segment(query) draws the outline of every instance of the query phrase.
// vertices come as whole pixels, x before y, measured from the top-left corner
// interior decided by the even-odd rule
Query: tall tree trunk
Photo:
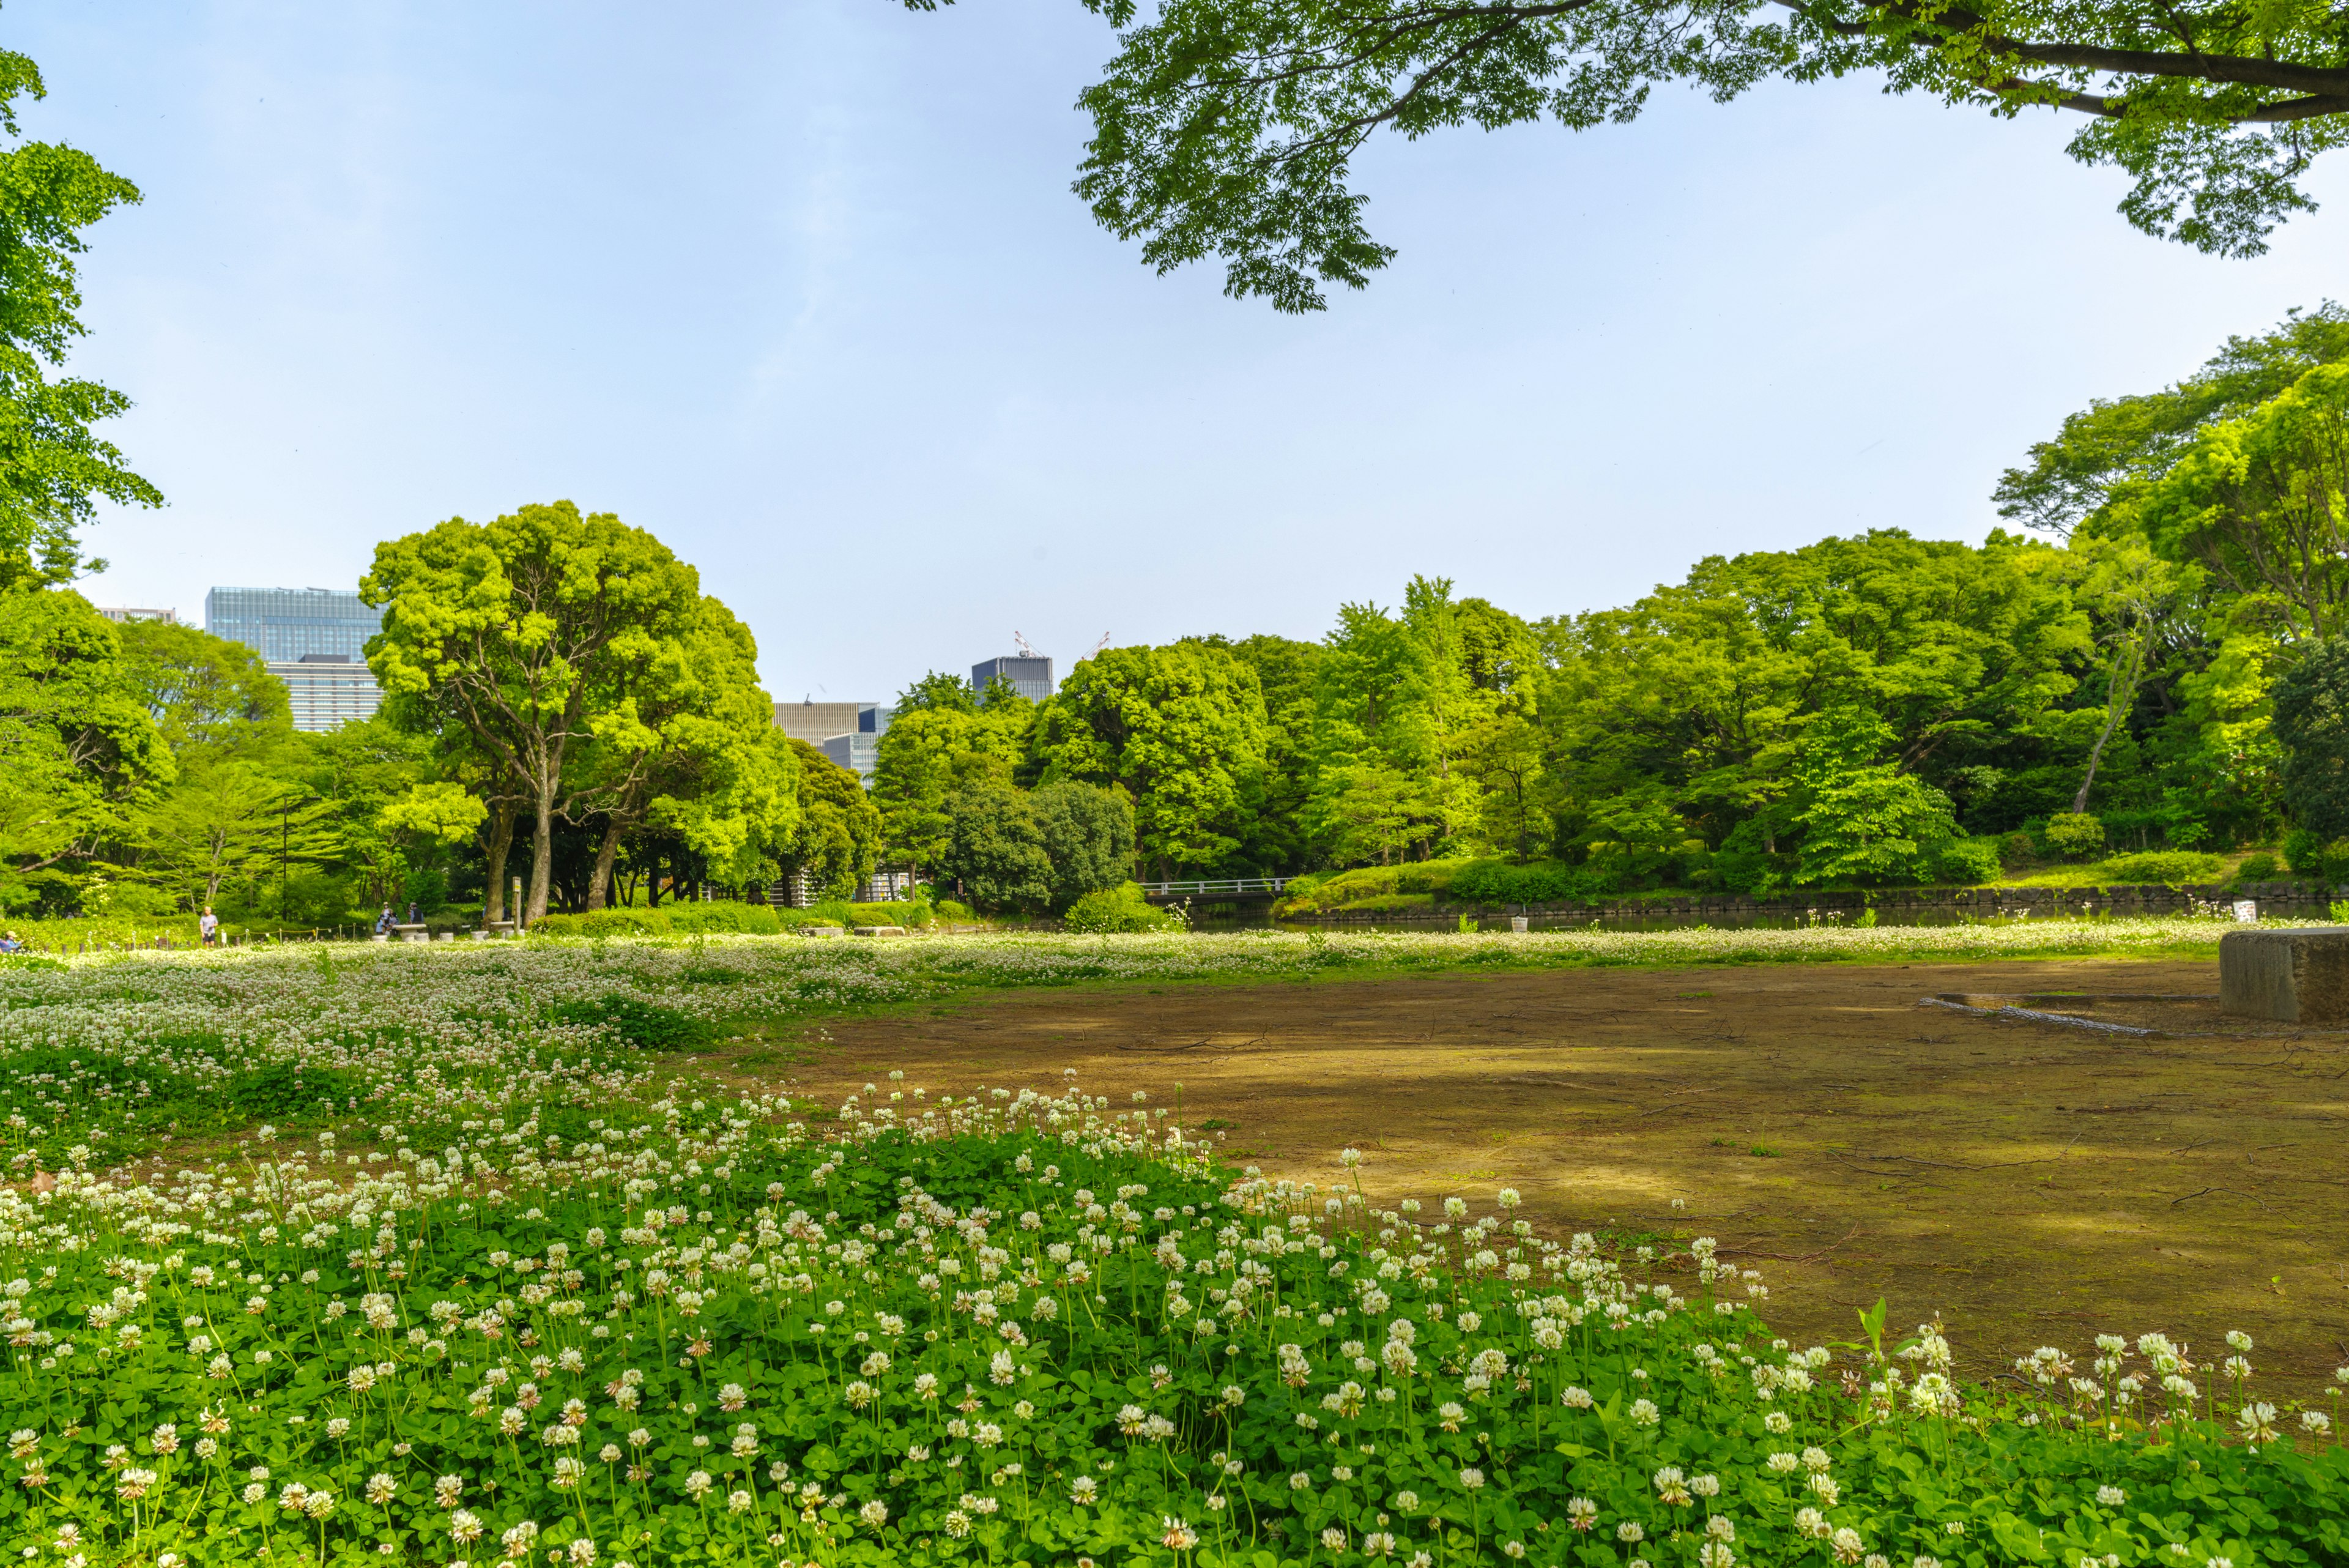
[[[617,849],[624,827],[623,820],[616,814],[607,818],[607,825],[591,877],[586,898],[586,909],[591,912],[605,909],[609,903],[608,893]]]
[[[501,801],[492,805],[492,828],[487,852],[487,886],[485,895],[484,926],[493,925],[505,920],[505,897],[506,869],[513,832],[515,811],[512,801]]]
[[[525,908],[525,923],[533,925],[547,913],[552,871],[552,824],[554,797],[555,791],[555,767],[551,765],[543,765],[535,792],[534,815],[536,839],[533,848],[531,879]]]
[[[2075,815],[2085,813],[2091,787],[2103,753],[2123,718],[2133,708],[2144,644],[2134,640],[2125,660],[2116,659],[2108,688],[2106,721],[2088,757],[2083,779],[2072,808]]]

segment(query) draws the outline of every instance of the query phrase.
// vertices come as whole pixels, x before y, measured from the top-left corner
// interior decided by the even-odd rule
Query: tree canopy
[[[1381,128],[1411,140],[1470,123],[1487,130],[1549,119],[1576,131],[1636,119],[1658,87],[1685,83],[1724,103],[1769,80],[1807,83],[1868,72],[1895,93],[1920,92],[2004,118],[2044,108],[2084,117],[2068,151],[2085,164],[2119,166],[2135,180],[2119,210],[2139,230],[2225,256],[2258,254],[2276,223],[2313,205],[2302,180],[2316,157],[2349,140],[2349,30],[2323,0],[2252,6],[2220,0],[2151,7],[2106,0],[2060,8],[2015,0],[1922,5],[1898,0],[1486,0],[1435,5],[1418,0],[1164,0],[1146,19],[1134,0],[1085,0],[1120,29],[1117,54],[1079,100],[1094,123],[1075,189],[1111,232],[1142,242],[1143,258],[1162,272],[1212,256],[1223,261],[1228,295],[1264,297],[1284,312],[1322,308],[1325,285],[1360,287],[1396,253],[1370,234],[1351,164]],[[925,11],[951,0],[905,0]]]
[[[459,518],[379,546],[361,597],[384,610],[382,632],[368,645],[369,662],[387,693],[421,697],[467,732],[504,777],[519,784],[534,815],[535,836],[526,918],[545,913],[553,872],[554,821],[616,787],[609,774],[583,779],[564,765],[571,747],[622,722],[637,684],[665,660],[682,657],[676,644],[691,630],[701,606],[698,575],[652,536],[609,514],[584,514],[570,501],[529,505],[481,525]]]
[[[13,143],[0,150],[0,587],[32,582],[61,585],[85,569],[76,532],[93,517],[95,497],[127,504],[160,505],[160,493],[129,469],[117,447],[95,434],[91,427],[130,408],[128,397],[92,379],[53,375],[85,328],[79,318],[81,298],[75,258],[88,248],[80,234],[117,207],[140,200],[137,187],[78,150],[54,143],[18,140],[18,102],[47,96],[37,67],[23,54],[0,50],[0,131]]]

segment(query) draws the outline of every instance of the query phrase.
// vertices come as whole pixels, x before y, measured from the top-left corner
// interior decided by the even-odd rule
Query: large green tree
[[[1255,673],[1267,713],[1265,766],[1255,775],[1244,803],[1240,843],[1230,857],[1237,871],[1272,876],[1304,871],[1317,863],[1308,819],[1313,718],[1321,645],[1270,634],[1257,634],[1234,640],[1213,635],[1194,639],[1205,645],[1223,647]]]
[[[949,836],[938,867],[962,895],[983,910],[1034,914],[1045,910],[1052,901],[1052,865],[1042,831],[1025,793],[1001,781],[981,780],[957,791],[948,803]]]
[[[1481,599],[1455,600],[1449,579],[1415,576],[1394,613],[1370,603],[1343,605],[1316,663],[1304,815],[1321,850],[1342,862],[1395,858],[1479,846],[1522,851],[1524,835],[1492,818],[1501,836],[1485,835],[1490,789],[1523,790],[1532,779],[1505,777],[1511,725],[1530,711],[1531,678],[1541,666],[1539,642],[1525,621]]]
[[[2274,397],[2240,417],[2205,426],[2172,466],[2127,509],[2153,548],[2170,559],[2196,564],[2237,601],[2236,624],[2262,626],[2282,637],[2323,639],[2349,628],[2349,362],[2311,369]]]
[[[736,887],[764,880],[797,826],[796,760],[771,724],[772,701],[758,683],[756,643],[749,629],[719,600],[704,597],[689,624],[620,684],[579,761],[582,782],[573,798],[593,801],[604,825],[585,902],[590,910],[605,907],[621,838],[647,821],[679,837],[718,877]]]
[[[1238,846],[1249,779],[1264,766],[1265,709],[1253,670],[1226,650],[1192,641],[1103,650],[1080,662],[1038,713],[1031,744],[1048,782],[1065,779],[1121,787],[1134,803],[1140,851],[1164,870],[1216,864]]]
[[[546,912],[553,865],[554,819],[574,813],[604,782],[566,768],[574,748],[618,718],[637,680],[690,630],[701,604],[697,574],[652,535],[608,514],[582,514],[572,502],[528,505],[483,525],[458,518],[378,546],[373,567],[361,582],[362,598],[384,611],[382,632],[368,645],[369,662],[387,693],[426,698],[431,711],[463,728],[499,773],[524,794],[535,831],[526,918],[533,921]]]
[[[1214,255],[1225,263],[1226,292],[1295,311],[1320,308],[1326,284],[1360,287],[1395,254],[1369,233],[1352,163],[1380,129],[1413,140],[1467,123],[1490,130],[1548,119],[1578,130],[1635,119],[1657,87],[1684,82],[1724,101],[1764,82],[1876,73],[1893,92],[1920,92],[2005,117],[2046,108],[2085,117],[2069,151],[2085,163],[2119,165],[2136,180],[2120,210],[2138,228],[2224,255],[2255,254],[2277,222],[2313,204],[2302,182],[2314,158],[2349,140],[2349,31],[2326,0],[2191,0],[2156,6],[2106,0],[2059,7],[2019,0],[1932,5],[1900,0],[1164,0],[1145,21],[1135,0],[1086,0],[1123,31],[1102,80],[1080,95],[1094,130],[1076,187],[1104,227],[1142,243],[1144,259],[1162,271]]]
[[[797,826],[781,858],[787,872],[805,874],[818,898],[849,898],[878,866],[882,846],[882,817],[855,773],[838,765],[818,749],[794,738],[784,742],[796,768]]]
[[[21,580],[0,590],[0,909],[19,908],[72,888],[78,867],[104,846],[126,840],[133,810],[176,774],[171,751],[142,691],[123,665],[119,628],[99,616],[79,594]]]
[[[921,686],[901,698],[891,722],[877,742],[872,794],[884,818],[887,857],[919,877],[944,858],[954,832],[947,803],[959,792],[980,782],[1009,784],[1026,752],[1036,709],[1027,701],[997,701],[981,708],[966,682],[926,693]]]
[[[57,375],[75,338],[85,334],[76,258],[87,249],[80,234],[119,206],[139,202],[139,189],[79,151],[60,144],[19,140],[18,102],[47,96],[36,66],[22,54],[0,50],[0,130],[11,143],[0,151],[0,588],[29,582],[63,584],[84,568],[76,531],[92,519],[95,498],[125,504],[160,505],[162,498],[151,484],[130,471],[116,446],[94,434],[92,426],[131,407],[125,395],[87,379]]]
[[[2280,794],[2292,822],[2327,842],[2349,836],[2349,638],[2333,637],[2310,646],[2273,687],[2272,729],[2282,753]]]
[[[2056,533],[2127,531],[2126,515],[2116,516],[2116,503],[2125,509],[2189,451],[2198,433],[2209,426],[2249,414],[2319,366],[2349,359],[2349,310],[2330,301],[2313,310],[2293,310],[2275,329],[2255,336],[2232,337],[2199,369],[2162,390],[2093,400],[2090,407],[2066,417],[2055,437],[2031,446],[2025,464],[2004,471],[1993,493],[2002,515],[2031,528]]]

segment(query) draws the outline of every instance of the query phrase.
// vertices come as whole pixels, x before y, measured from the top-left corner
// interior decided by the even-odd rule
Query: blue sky
[[[1373,286],[1304,320],[1222,298],[1216,268],[1156,277],[1068,193],[1087,125],[1071,106],[1113,44],[1075,0],[973,0],[926,16],[880,0],[742,4],[319,4],[12,0],[0,36],[41,63],[51,90],[26,129],[90,150],[147,194],[96,230],[84,274],[91,336],[74,363],[138,400],[114,437],[171,503],[160,513],[109,513],[89,542],[114,565],[85,587],[98,602],[200,608],[209,585],[353,586],[381,538],[562,496],[654,530],[753,627],[775,695],[886,698],[921,673],[1009,651],[1014,628],[1066,668],[1089,649],[1211,631],[1319,637],[1342,600],[1392,602],[1415,571],[1535,617],[1622,603],[1708,553],[1787,546],[1876,524],[1979,539],[1996,473],[2086,399],[2149,388],[2188,371],[2224,338],[2349,289],[2349,160],[2318,171],[2325,211],[2288,226],[2264,259],[2224,263],[2137,235],[2112,212],[2124,180],[2065,160],[2068,117],[1999,121],[1854,82],[1764,90],[1726,107],[1673,89],[1634,126],[1384,140],[1361,163],[1374,229],[1402,254]]]

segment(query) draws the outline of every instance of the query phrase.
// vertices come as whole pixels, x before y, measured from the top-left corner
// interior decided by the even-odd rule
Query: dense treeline
[[[72,149],[25,142],[0,154],[0,912],[152,915],[211,906],[230,918],[331,927],[408,905],[504,918],[516,884],[525,918],[795,880],[807,894],[842,898],[883,864],[1000,911],[1080,913],[1096,929],[1146,922],[1128,878],[1443,866],[1449,888],[1506,900],[1679,885],[1737,889],[1989,878],[2021,857],[2282,845],[2294,868],[2349,876],[2349,316],[2332,305],[2239,340],[2171,388],[2083,410],[1997,483],[2007,531],[1978,545],[1916,539],[1895,526],[1786,550],[1709,558],[1628,607],[1532,619],[1422,576],[1391,606],[1344,604],[1320,640],[1205,635],[1092,655],[1043,703],[934,674],[901,696],[871,787],[774,728],[751,634],[657,538],[564,501],[477,523],[457,518],[380,545],[361,592],[384,616],[367,657],[387,695],[381,715],[326,735],[295,732],[285,690],[251,650],[182,626],[109,623],[71,587],[94,498],[160,500],[89,427],[127,405],[117,392],[56,373],[77,335],[78,233],[138,192]],[[29,61],[0,53],[0,135],[15,97],[41,90]]]
[[[109,622],[70,588],[20,581],[0,597],[0,910],[149,917],[210,907],[231,919],[321,928],[372,919],[381,907],[503,918],[510,866],[523,887],[526,916],[751,888],[800,873],[814,895],[847,897],[879,858],[879,815],[852,774],[774,730],[750,632],[652,536],[559,502],[478,525],[458,519],[381,547],[363,591],[387,613],[369,659],[388,694],[380,715],[324,734],[293,729],[285,688],[250,649],[181,625]]]
[[[2349,314],[2330,306],[2226,349],[2177,386],[2085,410],[1999,483],[2001,510],[2032,534],[1996,531],[1979,547],[1880,529],[1791,550],[1710,558],[1627,607],[1529,620],[1431,577],[1413,578],[1394,607],[1346,604],[1321,641],[1203,636],[1094,655],[1041,705],[934,675],[906,693],[880,748],[875,786],[890,859],[1002,904],[1049,908],[1078,884],[1007,876],[1005,828],[1059,790],[1088,785],[1130,803],[1138,863],[1154,876],[1263,874],[1472,857],[1543,867],[1540,890],[1596,892],[1679,884],[1737,888],[1991,877],[2013,856],[2226,847],[2265,841],[2293,825],[2316,845],[2349,833],[2349,787],[2329,737],[2348,724],[2349,668],[2292,708],[2292,676],[2339,631],[2349,586]]]

